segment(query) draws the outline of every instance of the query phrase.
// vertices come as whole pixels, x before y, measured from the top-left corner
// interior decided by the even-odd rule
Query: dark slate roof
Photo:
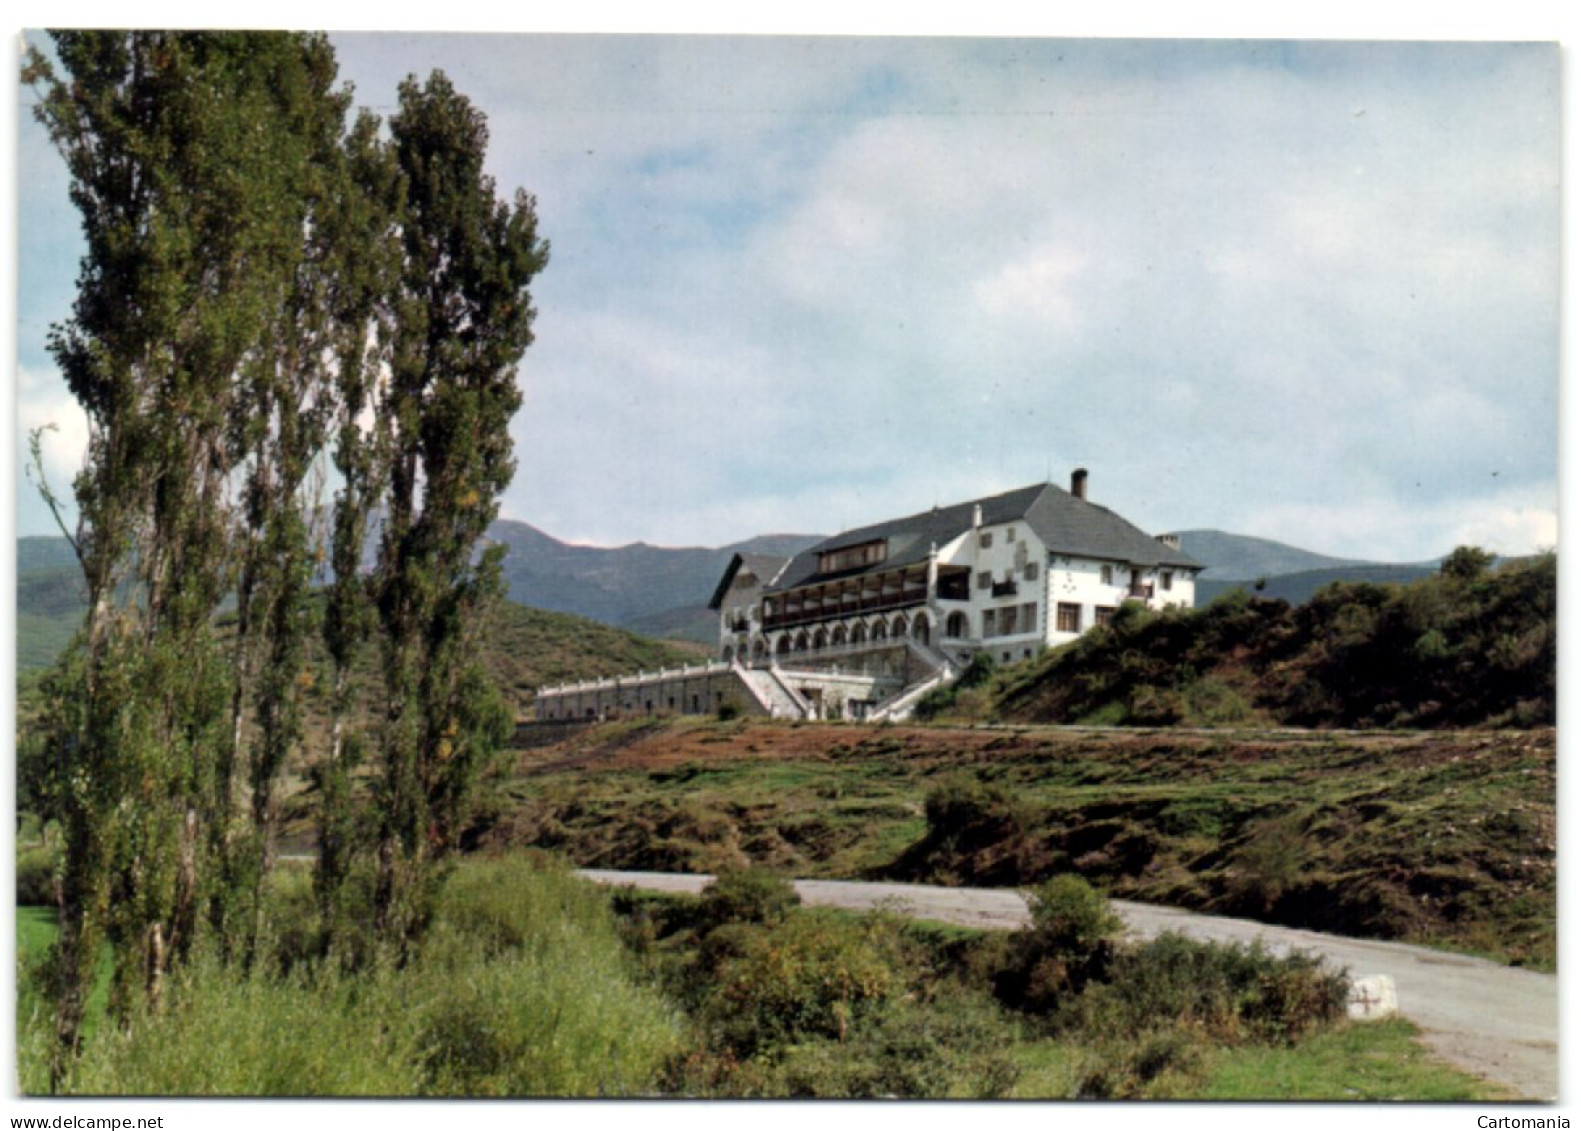
[[[1178,550],[1172,549],[1104,507],[1079,499],[1053,484],[1044,483],[843,532],[797,554],[769,588],[778,591],[826,580],[890,570],[927,561],[931,548],[942,547],[972,527],[974,509],[980,505],[984,527],[1024,519],[1052,552],[1139,566],[1167,566],[1200,570],[1205,566]],[[888,557],[880,564],[823,575],[817,573],[820,554],[881,539],[888,541]]]
[[[764,586],[768,586],[792,559],[783,556],[735,552],[732,557],[708,604],[709,609],[719,609],[737,573],[744,569],[761,580]]]

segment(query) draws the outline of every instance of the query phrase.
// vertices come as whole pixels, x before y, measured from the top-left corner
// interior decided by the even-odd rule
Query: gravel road
[[[1258,938],[1273,950],[1299,949],[1318,954],[1355,977],[1383,974],[1394,978],[1401,1013],[1422,1029],[1426,1043],[1440,1059],[1505,1086],[1522,1099],[1551,1100],[1558,1098],[1558,990],[1556,977],[1421,947],[1345,937],[1121,901],[1113,903],[1135,936],[1147,939],[1167,930],[1206,940],[1248,943]],[[902,914],[986,929],[1012,929],[1027,923],[1027,907],[1020,893],[1009,890],[931,887],[899,884],[805,880],[794,883],[805,904],[861,910],[884,906]],[[599,883],[673,892],[698,892],[713,877],[632,872],[585,871],[581,874]]]

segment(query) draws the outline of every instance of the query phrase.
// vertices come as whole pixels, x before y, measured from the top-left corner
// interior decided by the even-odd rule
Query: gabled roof
[[[732,557],[708,604],[708,608],[716,610],[722,606],[724,596],[731,586],[738,573],[744,571],[758,578],[766,588],[792,559],[783,556],[735,552]]]
[[[1149,535],[1106,508],[1078,498],[1053,484],[1044,483],[842,532],[797,554],[768,588],[778,591],[827,580],[889,570],[925,562],[934,546],[940,548],[972,528],[976,509],[980,507],[982,526],[990,526],[1025,520],[1051,553],[1078,556],[1136,566],[1170,566],[1185,569],[1202,569],[1204,565]],[[818,573],[820,554],[879,540],[888,542],[887,558],[882,563],[826,574]]]

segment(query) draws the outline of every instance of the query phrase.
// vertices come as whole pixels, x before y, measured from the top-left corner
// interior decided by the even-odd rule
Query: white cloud
[[[396,76],[442,65],[490,116],[499,186],[535,191],[554,259],[536,288],[539,339],[522,367],[527,406],[515,428],[521,467],[505,513],[584,540],[724,543],[770,529],[833,529],[1091,466],[1099,498],[1147,528],[1213,526],[1292,540],[1337,538],[1355,556],[1427,558],[1467,532],[1542,538],[1552,525],[1558,352],[1557,64],[1534,46],[1103,41],[398,38],[345,41],[340,54],[363,99],[392,101]]]
[[[52,493],[67,505],[69,519],[72,482],[81,465],[88,446],[88,427],[86,415],[56,373],[23,366],[18,369],[17,404],[17,451],[19,460],[27,467],[26,477],[17,485],[22,516],[33,521],[19,524],[20,533],[46,533],[41,524],[48,523],[48,532],[55,532],[32,481],[35,472],[30,463],[30,437],[39,432],[43,470]]]

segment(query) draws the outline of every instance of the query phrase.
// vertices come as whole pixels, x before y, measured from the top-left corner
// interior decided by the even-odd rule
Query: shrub
[[[58,846],[41,846],[18,851],[16,861],[16,906],[52,906],[56,904],[55,883],[60,861],[60,851]]]
[[[717,1045],[743,1057],[808,1038],[845,1039],[851,1029],[878,1006],[902,994],[910,982],[899,933],[879,916],[858,922],[818,909],[798,913],[778,923],[755,927],[740,926],[734,938],[734,952],[719,960],[699,1010]]]
[[[1054,877],[1028,896],[1032,925],[1011,938],[1007,964],[995,978],[995,993],[1009,1005],[1039,1013],[1053,1013],[1070,1002],[1091,982],[1104,978],[1114,955],[1116,942],[1123,931],[1123,923],[1109,907],[1107,899],[1078,876],[1067,874]]]
[[[984,783],[969,774],[951,774],[942,779],[925,797],[926,834],[894,865],[896,875],[982,883],[1015,882],[1024,874],[1035,871],[1038,851],[1033,839],[1042,814],[1039,808],[1020,799],[1001,786]]]
[[[885,1004],[843,1044],[825,1040],[796,1045],[752,1083],[758,1095],[837,1098],[994,1099],[1009,1094],[1021,1072],[1008,1050],[1020,1035],[991,1000],[958,992],[947,998],[922,1004],[908,998]]]
[[[762,869],[750,868],[723,873],[703,890],[700,912],[702,929],[706,930],[729,923],[775,924],[784,920],[801,902],[792,884],[784,878]]]
[[[426,961],[408,991],[422,1004],[415,1023],[422,1076],[420,1089],[424,1094],[462,1096],[618,1096],[652,1094],[661,1067],[678,1045],[677,1018],[652,991],[632,982],[613,936],[581,937],[574,946],[549,948],[483,960],[452,953],[441,962]],[[465,949],[469,941],[457,936],[453,946]]]
[[[1258,943],[1247,946],[1194,940],[1169,932],[1139,946],[1126,948],[1116,955],[1106,984],[1090,986],[1078,1008],[1085,1030],[1113,1039],[1133,1041],[1161,1027],[1178,1027],[1206,1033],[1223,1042],[1288,1042],[1342,1017],[1349,988],[1346,976],[1323,969],[1318,958],[1298,953],[1277,957]]]

